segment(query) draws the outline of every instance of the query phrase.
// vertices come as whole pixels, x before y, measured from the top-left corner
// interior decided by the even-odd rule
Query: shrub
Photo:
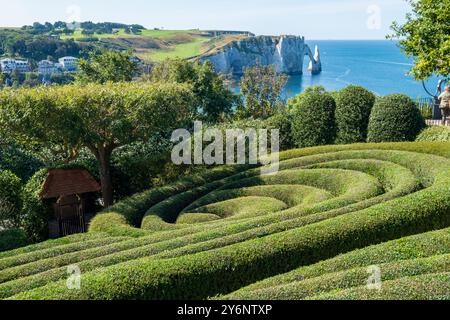
[[[48,238],[48,222],[51,212],[46,204],[41,199],[40,195],[44,183],[48,173],[48,169],[41,169],[31,178],[25,186],[22,193],[22,201],[23,205],[22,209],[23,221],[23,227],[31,242],[37,242],[42,241]]]
[[[410,98],[404,95],[398,94],[393,94],[377,99],[370,118],[368,138],[369,142],[391,142],[414,141],[419,133],[425,128],[425,122],[415,102]]]
[[[0,227],[2,224],[4,228],[15,227],[19,227],[21,223],[21,194],[22,184],[20,179],[16,175],[9,171],[0,171]]]
[[[301,99],[295,101],[291,108],[293,113],[292,132],[293,140],[296,147],[309,147],[330,144],[334,142],[336,134],[335,125],[335,111],[336,105],[334,100],[330,94],[322,92],[311,91],[304,94]]]
[[[112,234],[126,228],[136,239],[108,237],[112,243],[69,244],[43,250],[41,259],[38,251],[13,255],[0,259],[0,295],[4,298],[18,294],[12,298],[101,299],[200,299],[231,292],[257,281],[321,261],[326,261],[308,273],[311,277],[325,276],[319,283],[327,284],[327,273],[349,271],[349,279],[354,282],[361,278],[361,270],[350,269],[364,267],[366,259],[376,257],[376,263],[385,264],[393,278],[401,274],[395,260],[431,257],[429,262],[413,261],[404,264],[406,275],[418,273],[416,268],[440,273],[442,264],[432,256],[448,249],[448,240],[438,238],[426,241],[424,236],[417,238],[422,244],[409,243],[398,250],[374,250],[331,262],[324,263],[339,254],[402,237],[447,227],[450,223],[448,213],[450,209],[449,184],[450,143],[390,143],[318,147],[288,151],[281,154],[280,173],[274,176],[261,176],[258,168],[249,169],[224,168],[169,186],[149,191],[118,204],[96,218],[94,230],[102,230]],[[219,208],[226,216],[216,221],[212,215],[200,220],[188,213],[202,214],[202,207],[219,202],[250,196],[265,196],[284,202],[290,208],[255,216],[227,217],[227,207]],[[181,211],[188,224],[176,225],[157,225],[162,229],[149,231],[131,228],[130,223],[139,224],[146,208],[160,208],[159,217],[175,215]],[[67,291],[65,266],[74,263],[84,270],[82,290]],[[158,216],[150,213],[143,222],[154,224]],[[191,226],[190,221],[200,221]]]
[[[450,228],[408,237],[353,251],[343,255],[308,266],[302,267],[288,273],[270,278],[239,290],[225,297],[227,299],[252,299],[256,300],[263,299],[303,299],[309,296],[340,289],[359,286],[367,280],[367,268],[372,265],[378,265],[383,271],[383,281],[391,279],[429,272],[429,267],[442,267],[442,263],[437,265],[435,261],[447,257],[450,252]],[[418,266],[423,263],[423,267]]]
[[[433,126],[427,128],[420,133],[416,140],[417,141],[423,141],[423,142],[427,141],[431,142],[434,141],[441,142],[445,142],[450,141],[450,127],[438,126]]]
[[[337,143],[342,144],[347,144],[359,142],[365,142],[367,139],[367,133],[370,115],[375,102],[375,95],[369,91],[362,87],[354,86],[349,86],[336,94],[336,109]]]
[[[11,250],[25,246],[30,243],[27,236],[23,230],[19,229],[8,229],[10,230],[6,230],[0,231],[0,252]]]

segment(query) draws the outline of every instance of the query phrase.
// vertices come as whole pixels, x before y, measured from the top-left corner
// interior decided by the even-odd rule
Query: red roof
[[[40,196],[45,199],[57,198],[63,196],[78,194],[78,195],[86,193],[97,192],[101,190],[99,183],[90,175],[88,171],[81,169],[66,170],[64,169],[50,169],[44,184],[43,189]]]

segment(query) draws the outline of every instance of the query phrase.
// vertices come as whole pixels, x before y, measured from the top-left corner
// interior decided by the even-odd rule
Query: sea
[[[322,85],[329,91],[339,90],[349,85],[359,85],[365,87],[380,96],[395,93],[403,93],[414,99],[429,97],[421,81],[415,81],[413,77],[407,74],[413,65],[413,60],[407,57],[398,46],[398,42],[389,40],[371,41],[351,41],[311,40],[307,42],[313,51],[315,46],[319,46],[323,69],[322,73],[318,75],[311,75],[307,70],[310,58],[305,57],[305,66],[303,76],[291,76],[285,88],[284,95],[288,98],[301,92],[306,88],[311,86]],[[428,91],[435,93],[438,79],[434,77],[425,82]]]

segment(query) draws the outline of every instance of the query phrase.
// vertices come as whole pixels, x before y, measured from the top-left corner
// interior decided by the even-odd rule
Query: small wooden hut
[[[41,197],[52,205],[54,214],[53,218],[49,222],[49,234],[51,238],[60,237],[78,233],[86,232],[88,223],[95,212],[95,205],[96,195],[101,189],[99,183],[91,176],[87,170],[81,169],[50,169],[43,186]]]

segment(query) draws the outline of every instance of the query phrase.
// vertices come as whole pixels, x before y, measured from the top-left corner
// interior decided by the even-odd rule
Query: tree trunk
[[[112,205],[114,201],[113,198],[113,189],[111,173],[111,165],[110,163],[112,150],[109,148],[102,147],[97,150],[96,156],[99,163],[100,175],[102,194],[103,199],[105,208],[106,208]]]

